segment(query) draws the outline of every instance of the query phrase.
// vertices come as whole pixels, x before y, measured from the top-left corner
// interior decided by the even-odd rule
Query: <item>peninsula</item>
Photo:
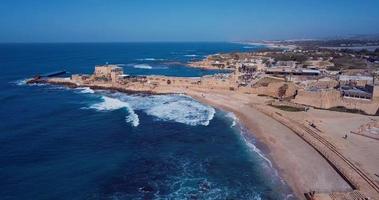
[[[125,92],[136,92],[160,94],[179,93],[188,95],[200,101],[236,114],[243,125],[268,147],[269,154],[278,170],[300,199],[330,200],[339,199],[379,199],[379,117],[377,116],[379,105],[379,91],[374,70],[342,70],[341,65],[335,65],[336,60],[343,62],[343,59],[359,59],[348,52],[329,50],[306,50],[297,48],[292,50],[285,50],[245,53],[217,54],[209,56],[203,60],[190,63],[189,66],[210,69],[229,69],[229,73],[192,78],[159,76],[131,76],[124,73],[123,68],[116,65],[96,66],[93,74],[75,74],[70,77],[36,77],[28,80],[28,84],[41,83],[64,85],[71,87],[89,87],[93,89],[104,89]]]

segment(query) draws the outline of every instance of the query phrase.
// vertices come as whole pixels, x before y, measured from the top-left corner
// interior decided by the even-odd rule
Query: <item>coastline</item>
[[[126,82],[96,80],[97,74],[91,76],[87,75],[74,75],[70,78],[36,78],[25,81],[29,84],[42,83],[64,85],[68,87],[88,87],[92,89],[100,89],[130,93],[163,94],[184,94],[190,96],[198,101],[235,114],[241,123],[248,131],[252,135],[269,150],[267,154],[272,160],[277,171],[290,187],[298,199],[309,199],[316,195],[316,199],[330,200],[333,195],[338,194],[343,198],[350,195],[367,196],[376,196],[377,185],[371,176],[358,167],[362,163],[366,166],[366,161],[354,163],[361,153],[356,154],[353,158],[345,158],[352,150],[347,151],[345,155],[341,153],[344,149],[336,148],[333,140],[337,139],[336,143],[347,143],[344,139],[336,135],[334,131],[341,134],[341,128],[335,129],[329,127],[325,130],[313,130],[309,122],[320,123],[315,121],[317,115],[316,111],[293,113],[280,110],[267,105],[268,97],[263,97],[245,90],[230,87],[232,80],[226,80],[219,76],[191,79],[180,77],[154,76],[143,76],[136,80],[132,77],[128,78]],[[329,114],[335,118],[346,114],[337,114],[330,111],[325,111],[321,116]],[[104,66],[96,68],[102,70],[120,70],[120,68]],[[369,162],[367,166],[371,168],[375,162]],[[354,130],[355,126],[347,126],[349,130]],[[335,139],[329,138],[329,134],[337,136]],[[351,124],[349,115],[346,119]],[[336,120],[330,120],[332,124]],[[366,119],[367,115],[361,117]],[[362,147],[367,146],[362,143]],[[371,172],[376,173],[375,169]]]
[[[297,46],[295,45],[289,45],[279,44],[272,41],[264,41],[262,42],[241,42],[241,44],[252,45],[262,46],[266,48],[273,49],[283,49],[292,50],[297,48]]]
[[[217,100],[220,95],[212,97],[212,93],[204,96],[197,93],[190,92],[186,94],[201,102],[235,114],[241,124],[248,130],[248,134],[252,134],[255,138],[267,148],[267,153],[279,175],[288,184],[295,196],[299,199],[305,199],[304,193],[312,191],[328,192],[339,191],[347,191],[351,190],[350,186],[343,179],[323,157],[286,127],[275,120],[265,115],[259,111],[248,105],[240,106],[233,105],[233,102],[239,99],[233,101]],[[288,148],[295,146],[299,148]]]
[[[328,162],[314,149],[291,130],[271,117],[268,116],[255,108],[256,104],[262,106],[267,99],[250,94],[238,93],[233,93],[233,91],[225,90],[197,88],[177,88],[143,89],[115,87],[111,85],[77,85],[63,79],[50,79],[44,83],[63,85],[74,88],[77,87],[88,87],[92,89],[103,89],[128,93],[165,94],[170,94],[179,93],[187,95],[198,101],[223,110],[234,113],[240,122],[248,131],[254,137],[267,148],[267,152],[268,157],[272,158],[272,162],[279,174],[292,190],[295,196],[299,199],[305,199],[304,193],[315,191],[326,193],[337,191],[351,191],[351,187],[347,183]],[[36,82],[32,81],[27,83],[38,83],[42,80],[37,80]]]

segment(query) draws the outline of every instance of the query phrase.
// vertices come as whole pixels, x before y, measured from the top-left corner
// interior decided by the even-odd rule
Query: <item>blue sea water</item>
[[[189,68],[182,63],[195,59],[200,59],[207,55],[220,52],[253,51],[261,47],[228,43],[78,43],[76,44],[0,44],[0,199],[12,200],[19,199],[156,199],[293,199],[292,193],[260,148],[264,147],[252,137],[248,136],[232,114],[208,106],[182,95],[153,95],[113,93],[108,91],[93,91],[88,88],[70,89],[58,86],[40,85],[25,86],[23,79],[37,74],[64,69],[74,73],[92,73],[94,65],[108,63],[120,64],[126,73],[137,75],[146,74],[159,74],[175,76],[201,76],[220,72]]]

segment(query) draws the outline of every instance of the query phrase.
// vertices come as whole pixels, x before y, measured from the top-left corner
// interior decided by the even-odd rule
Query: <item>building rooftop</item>
[[[354,76],[344,75],[340,75],[339,78],[340,81],[348,81],[352,80],[353,81],[373,81],[373,77],[369,76]]]

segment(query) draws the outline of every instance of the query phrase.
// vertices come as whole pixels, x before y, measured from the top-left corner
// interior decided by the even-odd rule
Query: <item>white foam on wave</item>
[[[12,83],[17,85],[20,86],[26,85],[26,84],[29,79],[19,79],[21,80],[17,80],[10,83]]]
[[[162,61],[166,59],[149,58],[142,58],[140,59],[136,59],[139,61]]]
[[[14,84],[18,86],[24,86],[28,85],[35,86],[45,86],[48,84],[44,83],[37,83],[27,84],[27,80],[28,81],[32,79],[21,79],[19,80],[18,80],[10,82],[12,84]]]
[[[143,69],[152,69],[152,66],[145,64],[137,64],[133,66],[134,68]]]
[[[238,120],[234,113],[230,112],[229,112],[225,115],[232,120],[232,122],[231,127],[235,127],[237,124]]]
[[[256,47],[252,46],[244,46],[243,48],[248,49],[252,49]]]
[[[268,163],[271,169],[273,167],[272,163],[264,154],[264,153],[251,142],[246,140],[246,139],[244,136],[243,139],[250,149],[256,153],[260,157],[267,162],[267,165]]]
[[[193,54],[188,54],[183,56],[187,57],[197,57],[199,55]]]
[[[93,104],[89,108],[101,111],[110,111],[120,109],[127,109],[129,113],[126,117],[126,121],[132,123],[133,126],[139,126],[139,120],[138,116],[135,112],[135,110],[140,110],[151,116],[156,117],[157,120],[177,122],[193,126],[201,125],[208,126],[216,113],[215,109],[209,106],[202,104],[187,96],[181,95],[151,95],[147,96],[135,95],[129,95],[119,92],[115,93],[107,94],[101,97],[101,102]]]
[[[21,80],[12,81],[8,83],[13,84],[20,86],[24,86],[28,85],[35,86],[45,86],[48,84],[44,83],[33,83],[27,84],[28,81],[32,79],[19,79]]]
[[[121,93],[117,93],[113,95],[125,102],[128,102],[132,109],[144,111],[147,115],[153,116],[160,120],[167,121],[173,121],[189,125],[194,126],[200,125],[207,126],[213,118],[216,112],[214,108],[202,104],[186,96],[178,95],[152,95],[146,96],[130,95],[126,95]]]
[[[137,127],[139,124],[139,118],[138,116],[130,106],[127,102],[124,102],[118,99],[105,96],[102,96],[102,102],[94,104],[95,105],[90,106],[90,108],[95,109],[99,111],[111,111],[119,109],[128,109],[126,110],[130,113],[125,117],[126,122],[130,123],[135,127]]]
[[[244,131],[243,127],[239,127],[242,129],[240,131],[241,137],[244,143],[248,146],[250,150],[254,152],[265,161],[266,161],[270,168],[273,168],[272,162],[268,159],[260,149],[255,146],[254,142],[250,140],[247,138],[245,130]],[[231,112],[227,112],[225,116],[233,120],[231,127],[232,127],[236,126],[239,121],[235,114]]]
[[[184,100],[177,100],[179,101],[165,103],[159,106],[155,106],[147,110],[146,109],[147,114],[152,115],[164,120],[175,121],[180,123],[184,123],[190,125],[195,126],[200,124],[205,126],[209,125],[210,120],[213,118],[215,112],[213,108],[209,109],[204,106],[199,104],[192,101]]]
[[[95,93],[96,92],[88,87],[79,87],[81,88],[77,88],[80,92],[81,93],[88,94],[86,93],[91,94]]]

